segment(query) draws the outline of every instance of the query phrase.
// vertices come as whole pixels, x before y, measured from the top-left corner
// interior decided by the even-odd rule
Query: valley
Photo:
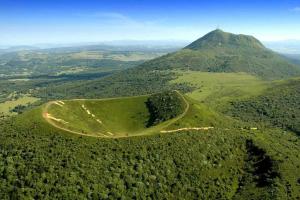
[[[122,70],[136,66],[147,60],[163,55],[174,50],[172,47],[162,50],[154,48],[149,48],[143,47],[94,45],[94,46],[71,47],[65,48],[41,49],[13,51],[0,54],[0,83],[2,87],[0,87],[0,114],[7,116],[13,114],[9,110],[14,108],[19,105],[24,109],[34,103],[33,99],[37,99],[41,100],[39,104],[47,102],[53,94],[47,95],[52,91],[51,88],[57,85],[71,85],[87,83],[93,80],[108,76]],[[9,94],[15,93],[20,96],[29,96],[33,100],[23,102],[21,101],[14,101]],[[63,90],[63,95],[67,97],[66,86]]]

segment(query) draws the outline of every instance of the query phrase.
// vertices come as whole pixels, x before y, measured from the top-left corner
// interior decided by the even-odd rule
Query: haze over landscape
[[[0,10],[0,17],[7,20],[1,20],[0,24],[1,30],[6,30],[0,32],[1,41],[0,45],[29,45],[43,43],[66,43],[93,42],[117,40],[178,40],[193,41],[208,32],[218,27],[231,32],[241,32],[245,34],[252,35],[263,41],[292,40],[300,40],[299,2],[295,0],[275,1],[269,2],[254,0],[256,1],[238,1],[234,0],[224,1],[218,0],[209,2],[192,0],[187,2],[177,0],[171,1],[145,1],[137,2],[133,0],[125,1],[118,0],[90,1],[86,2],[82,1],[60,0],[49,1],[19,0],[14,1],[2,0]]]
[[[0,0],[0,127],[0,199],[203,199],[260,200],[264,199],[295,200],[300,199],[300,4],[297,0],[271,1],[193,1],[150,1],[120,0],[86,1],[54,0],[37,1],[31,0]]]

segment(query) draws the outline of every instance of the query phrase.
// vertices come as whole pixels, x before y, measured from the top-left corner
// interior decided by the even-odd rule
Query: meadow
[[[213,108],[220,108],[228,103],[233,100],[239,100],[247,98],[261,94],[270,86],[271,86],[272,82],[263,80],[255,76],[244,73],[214,73],[210,72],[188,71],[174,71],[177,76],[177,78],[169,82],[177,84],[181,83],[193,86],[193,91],[187,93],[188,96],[200,102],[208,105]]]
[[[39,98],[33,97],[26,95],[25,95],[15,99],[14,99],[0,103],[0,114],[2,113],[4,115],[9,115],[18,114],[11,111],[13,109],[17,106],[21,105],[22,106],[27,106],[36,102],[40,100]]]
[[[50,124],[60,129],[81,135],[100,137],[124,137],[148,134],[159,132],[162,128],[166,127],[182,118],[188,110],[188,103],[180,93],[174,91],[169,93],[166,96],[164,93],[158,94],[130,97],[103,99],[82,99],[68,100],[52,101],[38,108],[46,121]],[[171,116],[172,111],[163,112],[163,108],[171,107],[173,111],[174,105],[171,103],[175,101],[182,105],[182,109],[180,109]],[[152,97],[160,99],[149,107],[148,101],[153,101]],[[161,98],[167,98],[170,94],[173,99],[166,101],[160,101]],[[157,110],[153,111],[153,106],[157,106]],[[168,105],[161,103],[168,102]]]

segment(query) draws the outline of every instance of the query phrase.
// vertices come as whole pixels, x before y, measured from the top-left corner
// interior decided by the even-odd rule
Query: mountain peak
[[[207,48],[216,48],[220,47],[231,48],[248,48],[263,49],[265,48],[261,42],[252,36],[244,35],[240,34],[238,35],[222,31],[221,29],[217,29],[215,30],[210,32],[199,39],[195,41],[186,47],[184,48],[186,49],[199,50]]]
[[[218,28],[214,30],[209,33],[225,33],[222,29]]]

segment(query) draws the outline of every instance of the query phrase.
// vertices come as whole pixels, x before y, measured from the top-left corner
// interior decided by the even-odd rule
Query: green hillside
[[[264,47],[258,40],[251,36],[233,34],[224,32],[220,30],[216,30],[211,32],[184,48],[176,52],[168,54],[146,62],[136,67],[122,71],[106,77],[85,82],[81,82],[69,84],[53,85],[36,91],[35,96],[43,99],[76,98],[92,98],[135,95],[154,93],[169,90],[178,90],[184,92],[192,92],[195,88],[186,81],[174,82],[180,75],[178,71],[185,73],[192,71],[210,73],[242,73],[250,75],[254,78],[266,81],[292,77],[300,75],[300,66],[292,62],[287,58],[276,53]]]
[[[269,126],[274,126],[285,129],[293,131],[300,134],[300,79],[292,79],[294,80],[284,81],[278,82],[266,92],[257,97],[252,98],[242,101],[236,101],[232,102],[232,107],[228,112],[233,116],[249,122],[256,122],[262,125],[266,124]]]
[[[43,115],[44,119],[57,128],[76,134],[100,137],[124,137],[145,134],[149,134],[156,131],[157,132],[164,127],[171,123],[184,113],[187,108],[188,103],[181,94],[175,91],[143,96],[94,100],[84,99],[60,101],[52,101],[43,106]]]
[[[200,102],[204,103],[208,105],[212,108],[221,108],[233,100],[242,99],[262,94],[268,87],[273,82],[264,81],[255,76],[244,73],[214,73],[210,72],[188,71],[174,71],[178,76],[177,78],[171,81],[171,83],[180,84],[184,84],[191,85],[194,89],[191,91],[186,93],[186,95]]]
[[[220,30],[216,30],[209,33],[181,50],[144,63],[140,66],[142,67],[154,70],[164,70],[168,69],[175,70],[190,70],[208,72],[244,72],[266,79],[278,79],[298,75],[300,74],[299,68],[284,57],[264,47],[258,40],[251,36],[233,34],[224,32]]]
[[[242,35],[243,34],[237,35],[225,32],[219,29],[217,29],[207,34],[201,38],[195,41],[186,47],[184,49],[200,50],[204,48],[219,48],[217,47],[224,46],[230,48],[238,48],[265,49],[265,48],[261,42],[252,36]]]
[[[170,131],[185,127],[205,126],[214,128],[206,129],[175,131],[167,133],[161,133],[157,130],[150,135],[135,137],[127,137],[116,139],[106,138],[86,137],[63,130],[49,124],[42,116],[42,109],[38,108],[4,121],[0,121],[0,199],[9,199],[123,199],[217,199],[296,199],[300,197],[299,156],[300,139],[289,132],[284,133],[279,129],[271,129],[249,130],[241,129],[242,123],[229,118],[215,112],[194,100],[187,98],[189,109],[185,115],[164,129]],[[98,102],[92,101],[86,104],[91,105]],[[143,97],[137,97],[142,101]]]
[[[185,110],[189,108],[189,102],[188,102],[175,92],[161,92],[163,93],[159,93],[151,95],[147,100],[146,104],[149,111],[149,119],[147,123],[147,127],[148,127],[159,124],[160,123],[176,117],[185,112]]]
[[[216,96],[215,100],[210,103],[218,103],[218,98],[228,96],[228,100],[248,98],[253,95],[258,97],[267,90],[254,92],[256,79],[249,75],[241,74],[225,76],[221,74],[203,74],[199,72],[194,79],[191,74],[183,74],[196,85],[196,79],[202,76],[203,82],[198,82],[208,88],[202,93],[199,88],[196,96],[204,101],[200,101],[184,96],[189,105],[184,113],[150,128],[145,127],[150,114],[145,103],[151,96],[155,99],[174,99],[164,97],[165,93],[144,96],[99,100],[65,100],[52,103],[46,110],[55,117],[72,123],[72,127],[63,127],[71,124],[58,123],[59,127],[53,125],[42,116],[46,107],[40,107],[0,122],[0,195],[1,199],[23,199],[27,198],[48,199],[72,199],[76,198],[115,199],[121,198],[136,199],[246,199],[296,199],[300,197],[299,156],[300,139],[291,132],[269,126],[260,126],[252,120],[243,122],[225,115],[214,110],[209,103]],[[295,94],[298,83],[296,79],[293,84],[277,81],[279,92],[291,90],[286,93]],[[102,137],[86,137],[72,132],[84,129],[89,135]],[[94,134],[107,129],[116,135],[105,134],[107,137]],[[92,112],[106,126],[99,126],[92,117]],[[158,103],[156,107],[174,105],[176,103]],[[219,94],[221,84],[227,93]],[[239,85],[240,80],[245,80],[245,84]],[[249,85],[249,88],[241,89],[243,85]],[[123,137],[117,139],[107,138],[119,136]],[[124,137],[138,135],[140,137]],[[247,91],[254,91],[247,95]],[[217,77],[218,81],[212,79]]]
[[[284,58],[267,49],[257,40],[250,36],[229,34],[217,29],[181,50],[147,62],[139,66],[115,73],[100,79],[83,80],[61,84],[56,83],[35,89],[31,94],[47,103],[8,118],[0,118],[0,199],[169,199],[223,199],[234,200],[253,199],[300,200],[300,158],[299,120],[300,78],[276,80],[297,75],[296,65],[290,63]]]

